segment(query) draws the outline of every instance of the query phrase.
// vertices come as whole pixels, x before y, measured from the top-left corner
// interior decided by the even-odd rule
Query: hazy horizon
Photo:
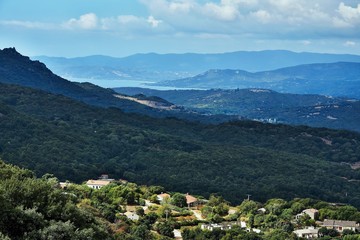
[[[348,54],[360,55],[360,3],[355,0],[345,0],[341,1],[331,0],[304,1],[286,0],[277,1],[269,0],[107,0],[105,4],[103,0],[55,0],[51,1],[1,0],[0,5],[0,48],[14,47],[27,56],[47,56],[76,57],[96,55],[123,57],[139,53],[219,53],[241,51],[286,50],[296,52],[306,52]]]

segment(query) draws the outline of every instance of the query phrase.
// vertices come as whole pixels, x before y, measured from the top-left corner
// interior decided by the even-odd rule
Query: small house
[[[319,215],[319,211],[317,209],[313,209],[314,208],[310,209],[306,209],[304,210],[300,213],[296,215],[296,219],[300,219],[302,216],[307,215],[312,219],[315,220],[317,220]]]
[[[139,215],[133,212],[125,212],[124,215],[129,219],[133,221],[138,221],[140,217]]]
[[[109,184],[112,181],[102,180],[88,180],[86,184],[89,187],[93,189],[99,189]]]
[[[161,203],[163,203],[166,199],[170,199],[170,195],[166,193],[162,193],[158,195],[157,196],[157,200]]]
[[[328,229],[334,229],[340,232],[342,232],[346,229],[353,231],[355,231],[358,227],[358,226],[355,221],[334,220],[331,220],[325,219],[321,226],[324,227],[326,227]]]
[[[192,196],[187,193],[185,197],[186,197],[186,202],[189,208],[197,207],[199,203],[198,199]]]
[[[308,228],[306,229],[300,229],[293,231],[297,236],[298,237],[308,239],[312,239],[317,238],[320,236],[318,235],[319,229],[312,228]]]

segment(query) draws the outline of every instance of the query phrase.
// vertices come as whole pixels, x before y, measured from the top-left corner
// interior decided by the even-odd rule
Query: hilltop
[[[199,88],[206,89],[219,88],[226,89],[249,88],[259,88],[268,89],[285,93],[308,94],[318,94],[323,95],[356,98],[360,99],[360,63],[352,62],[337,62],[335,63],[321,63],[300,65],[268,71],[257,72],[253,73],[241,70],[219,69],[213,69],[192,77],[168,81],[157,82],[151,85],[162,86],[169,86],[181,88]]]

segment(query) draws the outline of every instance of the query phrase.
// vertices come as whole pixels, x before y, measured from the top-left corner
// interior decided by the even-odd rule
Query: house
[[[306,209],[301,212],[301,213],[296,215],[296,219],[299,219],[306,214],[307,215],[312,219],[314,220],[318,219],[319,213],[320,212],[316,209],[312,209],[314,208],[310,209]]]
[[[175,239],[182,239],[182,235],[180,230],[178,229],[174,229],[173,231]]]
[[[86,184],[89,187],[93,189],[100,189],[100,188],[105,186],[109,184],[112,181],[104,180],[88,180]]]
[[[298,237],[308,239],[312,239],[317,238],[320,236],[318,235],[319,229],[312,228],[308,228],[306,229],[300,229],[293,231]]]
[[[334,220],[331,220],[325,219],[321,226],[324,227],[326,227],[328,229],[334,229],[340,232],[342,232],[346,229],[354,231],[359,227],[356,223],[355,221]]]
[[[157,196],[157,200],[161,203],[165,201],[163,200],[170,199],[170,195],[166,193],[162,193],[158,195]]]
[[[301,212],[308,215],[309,215],[311,219],[315,220],[317,219],[319,215],[319,211],[316,209],[310,208],[312,209],[306,209]]]
[[[230,230],[233,226],[237,225],[241,225],[243,223],[237,222],[225,222],[221,223],[217,223],[205,224],[201,224],[201,229],[203,230],[207,230],[212,231],[217,228],[223,230]]]
[[[192,196],[187,193],[185,197],[186,197],[186,202],[189,208],[197,207],[199,203],[198,199]]]
[[[125,212],[124,215],[129,219],[133,221],[138,221],[140,217],[140,216],[133,212]]]
[[[62,189],[66,189],[67,187],[71,185],[71,183],[69,182],[59,182],[59,184]]]
[[[108,174],[103,174],[97,179],[100,180],[111,181],[115,181],[115,179],[110,179]]]

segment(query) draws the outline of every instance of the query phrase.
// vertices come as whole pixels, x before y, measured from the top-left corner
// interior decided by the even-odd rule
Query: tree
[[[254,201],[250,200],[244,200],[238,207],[239,211],[242,216],[245,216],[250,213],[254,215],[259,207],[258,204]]]
[[[131,235],[137,240],[151,240],[152,238],[151,232],[150,231],[147,227],[147,226],[142,224],[138,226],[134,226],[131,231]]]
[[[157,224],[155,228],[159,234],[173,238],[174,236],[174,232],[173,234],[174,227],[172,223],[168,221],[164,222],[161,222]]]
[[[186,198],[184,194],[178,193],[176,193],[172,196],[171,200],[171,204],[172,204],[178,207],[182,207],[180,208],[186,207],[187,203],[186,202]]]
[[[144,209],[141,207],[136,207],[136,214],[140,216],[144,216],[145,214]]]

